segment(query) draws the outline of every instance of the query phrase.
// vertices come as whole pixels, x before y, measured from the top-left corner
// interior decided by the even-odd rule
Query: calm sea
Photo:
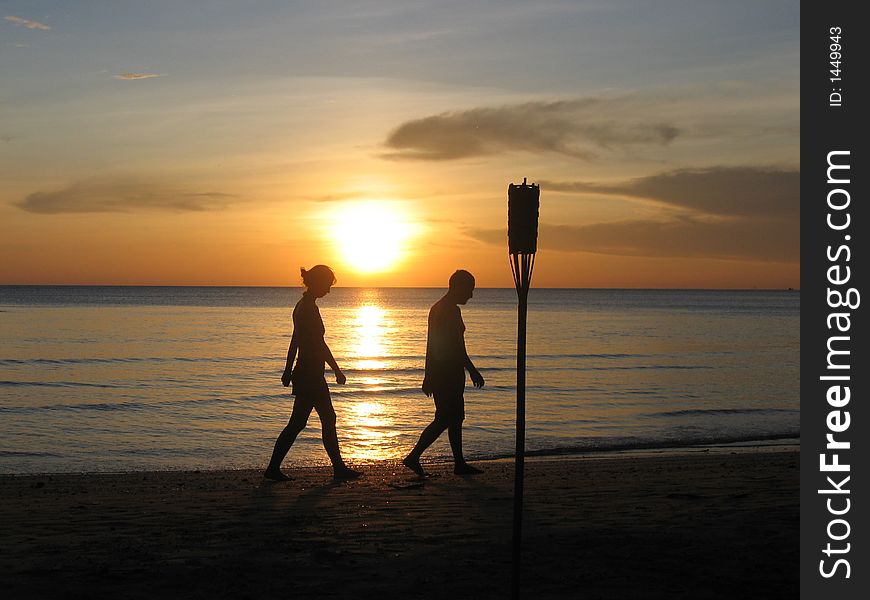
[[[27,287],[0,287],[0,473],[262,467],[290,413],[293,399],[280,382],[291,329],[290,313],[301,292],[297,288]],[[799,292],[781,291],[533,290],[529,301],[527,444],[529,451],[548,452],[645,448],[799,437]],[[326,327],[326,339],[348,378],[346,386],[331,385],[343,455],[356,463],[402,457],[434,414],[431,401],[420,392],[428,307],[444,293],[438,289],[337,289],[319,302]],[[515,406],[516,295],[513,289],[479,289],[463,311],[468,352],[487,380],[485,389],[466,391],[465,446],[469,458],[503,456],[513,453]],[[314,414],[284,464],[327,464]],[[446,436],[425,455],[433,459],[450,457]]]

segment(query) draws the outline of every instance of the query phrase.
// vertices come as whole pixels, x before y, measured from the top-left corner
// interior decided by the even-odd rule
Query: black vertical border
[[[867,76],[866,47],[870,22],[858,16],[859,2],[814,0],[801,5],[801,469],[800,566],[801,598],[841,600],[866,597],[870,575],[870,534],[867,530],[867,484],[870,437],[867,385],[869,368],[864,350],[869,347],[865,315],[870,296],[865,296],[868,266],[866,249],[870,228],[867,215],[867,169],[864,112],[870,112],[862,79]],[[852,444],[850,450],[840,452],[840,462],[850,464],[849,495],[821,495],[818,490],[831,487],[826,476],[842,481],[842,474],[820,472],[820,454],[826,452],[827,414],[835,409],[827,404],[826,393],[832,382],[819,380],[821,376],[832,373],[827,369],[828,336],[849,334],[850,370],[838,372],[850,374],[851,401],[841,409],[850,411],[850,429],[835,436]],[[851,198],[848,210],[851,221],[848,231],[834,231],[827,226],[827,195],[832,189],[846,187]],[[848,150],[849,185],[829,184],[827,174],[829,152]],[[828,307],[827,288],[845,290],[854,286],[861,294],[861,305],[856,309]],[[843,564],[830,579],[822,576],[819,562],[824,559],[829,570],[838,556],[823,554],[829,541],[834,548],[850,544],[849,552],[839,556],[848,560],[852,572],[847,580]],[[831,81],[830,28],[842,27],[841,81]],[[851,326],[848,334],[828,330],[827,317],[830,312],[850,312]],[[836,517],[849,521],[849,537],[841,541],[828,540],[827,526]],[[827,270],[834,264],[851,267],[850,282],[836,287],[829,284]],[[835,251],[843,244],[849,245],[852,259],[846,262],[844,253],[836,264],[828,259],[828,245]],[[851,500],[850,511],[841,517],[829,514],[826,499],[834,498],[834,508],[842,508],[846,496]],[[841,106],[832,106],[831,93],[842,93]],[[833,527],[834,535],[842,535],[846,528],[841,523]]]

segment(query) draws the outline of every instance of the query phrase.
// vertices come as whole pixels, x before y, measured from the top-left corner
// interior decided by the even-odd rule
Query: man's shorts
[[[433,389],[433,395],[436,408],[435,420],[450,423],[460,422],[465,418],[464,403],[465,371],[463,365],[436,365],[430,372],[428,377]]]

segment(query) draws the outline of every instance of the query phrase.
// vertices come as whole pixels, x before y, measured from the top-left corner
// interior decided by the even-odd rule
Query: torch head
[[[508,232],[509,254],[535,254],[537,247],[537,236],[539,209],[540,187],[536,184],[527,184],[525,179],[520,185],[510,184],[508,190]]]

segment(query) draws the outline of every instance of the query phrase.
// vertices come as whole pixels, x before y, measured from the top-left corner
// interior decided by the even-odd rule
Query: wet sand
[[[181,472],[0,476],[0,586],[6,598],[509,598],[513,465],[510,461],[478,462],[485,474],[458,478],[447,464],[428,466],[436,476],[421,482],[397,463],[363,467],[367,475],[353,482],[333,483],[325,468],[288,469],[297,479],[287,483],[265,482],[256,471]],[[527,461],[522,582],[523,598],[793,598],[798,597],[799,481],[797,449],[765,448],[692,450],[658,453],[536,459]]]

